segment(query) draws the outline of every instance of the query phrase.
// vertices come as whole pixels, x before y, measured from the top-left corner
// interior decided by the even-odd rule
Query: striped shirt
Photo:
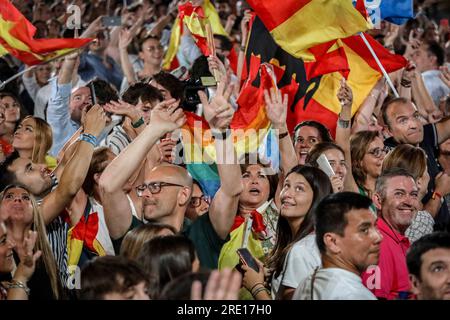
[[[129,137],[125,131],[122,126],[115,126],[113,129],[112,133],[105,139],[104,145],[108,147],[116,156],[130,144],[132,140]]]

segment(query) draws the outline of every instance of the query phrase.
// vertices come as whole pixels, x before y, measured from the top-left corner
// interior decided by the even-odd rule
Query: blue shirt
[[[107,56],[106,61],[112,66],[109,68],[103,63],[103,59],[99,56],[89,53],[85,53],[80,56],[80,64],[78,70],[80,77],[85,81],[89,81],[96,77],[100,79],[104,80],[114,85],[117,90],[120,90],[121,83],[123,78],[123,73],[121,68],[111,57]]]

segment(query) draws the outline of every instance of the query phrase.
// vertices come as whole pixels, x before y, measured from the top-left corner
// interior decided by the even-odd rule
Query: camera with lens
[[[217,84],[214,77],[206,76],[205,77],[193,78],[188,79],[184,83],[184,103],[183,101],[184,110],[195,112],[196,111],[197,105],[201,104],[200,98],[197,91],[204,91],[208,99],[212,96],[214,91]]]

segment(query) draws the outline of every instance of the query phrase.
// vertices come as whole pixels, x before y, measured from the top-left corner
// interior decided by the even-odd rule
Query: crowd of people
[[[2,81],[27,68],[23,75],[0,90],[0,299],[60,300],[67,299],[210,299],[301,300],[450,299],[450,31],[444,1],[414,1],[415,17],[400,27],[383,20],[379,29],[369,31],[384,47],[407,58],[409,66],[389,75],[401,97],[396,97],[382,77],[352,117],[353,89],[343,80],[337,95],[342,107],[334,134],[320,122],[308,119],[296,125],[291,133],[286,122],[288,100],[277,90],[264,91],[265,111],[278,138],[280,170],[271,172],[263,158],[249,154],[238,160],[229,129],[243,82],[242,69],[252,10],[244,0],[211,0],[228,36],[214,35],[215,55],[204,57],[188,28],[182,28],[177,56],[179,68],[163,71],[163,62],[180,4],[187,1],[143,0],[108,1],[22,0],[12,2],[37,29],[35,38],[83,37],[96,39],[85,48],[32,69],[10,55],[0,57],[0,74]],[[213,134],[220,188],[211,196],[200,181],[193,179],[185,163],[179,132],[186,121],[186,110],[204,117]],[[187,97],[187,86],[203,76],[218,77],[213,90],[199,91],[196,103]],[[67,27],[69,4],[80,7],[81,25],[75,30]],[[121,16],[121,26],[107,26],[106,16]],[[326,170],[319,164],[325,156],[332,170]],[[231,67],[233,52],[238,57],[237,70]],[[208,0],[190,0],[195,7]],[[243,247],[249,256],[238,254],[237,249]]]

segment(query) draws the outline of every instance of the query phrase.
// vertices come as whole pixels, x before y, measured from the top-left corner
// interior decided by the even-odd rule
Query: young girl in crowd
[[[19,124],[21,118],[22,118],[27,114],[19,99],[14,95],[10,93],[5,92],[1,92],[0,95],[0,113],[1,113],[0,117],[5,119],[0,120],[0,125],[4,128],[0,133],[0,140],[2,147],[4,155],[5,156],[9,155],[13,150],[12,145],[14,133],[18,124]]]

